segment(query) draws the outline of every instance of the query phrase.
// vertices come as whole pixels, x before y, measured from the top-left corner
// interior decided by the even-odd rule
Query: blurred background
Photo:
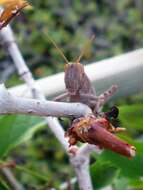
[[[47,34],[53,39],[64,52],[65,56],[71,61],[75,60],[90,37],[94,34],[96,39],[89,47],[85,53],[82,63],[87,64],[133,50],[141,48],[143,44],[143,0],[122,0],[118,1],[106,0],[61,0],[57,1],[39,0],[31,1],[30,1],[33,6],[33,9],[25,11],[16,18],[11,24],[21,51],[31,71],[36,79],[62,71],[64,67],[64,62],[58,52],[48,39]],[[69,181],[74,175],[72,168],[69,166],[67,157],[64,153],[60,145],[56,139],[40,118],[23,116],[16,116],[13,120],[13,125],[17,125],[23,128],[32,128],[25,138],[27,141],[9,152],[8,157],[3,157],[8,160],[14,158],[19,165],[14,172],[20,182],[29,190],[42,190],[54,187],[60,190],[59,185],[63,182],[67,182],[70,190],[71,188]],[[130,188],[133,189],[143,189],[143,138],[142,134],[143,130],[143,93],[120,99],[115,102],[110,103],[104,108],[105,110],[109,107],[114,104],[118,105],[120,112],[120,116],[121,126],[126,127],[128,131],[121,137],[136,145],[139,154],[130,163],[127,159],[110,152],[105,152],[100,156],[93,154],[91,162],[92,166],[91,173],[95,182],[95,186],[100,189],[112,183],[115,190],[122,190]],[[5,82],[8,88],[9,87],[22,83],[17,74],[13,63],[9,55],[7,54],[5,49],[1,46],[0,55],[0,80]],[[62,122],[66,129],[69,123],[68,119],[63,118]],[[1,121],[1,125],[6,125],[4,120],[11,121],[6,117]],[[29,137],[34,131],[34,135],[30,138]],[[95,161],[97,158],[97,164]]]

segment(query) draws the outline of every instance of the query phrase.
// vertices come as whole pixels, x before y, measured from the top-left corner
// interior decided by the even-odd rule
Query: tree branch
[[[90,156],[91,152],[95,151],[97,151],[95,152],[99,154],[103,151],[100,149],[95,145],[89,144],[87,143],[83,145],[78,151],[78,155],[85,156]]]
[[[0,114],[24,114],[42,116],[52,116],[59,117],[63,116],[68,117],[72,116],[79,117],[86,115],[93,113],[92,112],[89,107],[83,104],[79,103],[70,103],[58,102],[42,100],[28,99],[20,97],[16,97],[12,95],[9,93],[8,92],[4,85],[0,85]]]
[[[82,190],[91,190],[93,189],[90,175],[89,168],[89,164],[90,158],[88,154],[88,156],[86,155],[82,155],[76,154],[76,156],[71,156],[70,159],[71,163],[74,167],[77,178],[79,185],[79,189]]]

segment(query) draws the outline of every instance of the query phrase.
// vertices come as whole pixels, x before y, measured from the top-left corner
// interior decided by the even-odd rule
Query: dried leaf
[[[69,137],[69,143],[70,145],[74,145],[78,142],[76,141],[85,142],[86,142],[90,144],[94,144],[100,146],[98,147],[103,148],[108,149],[125,156],[129,158],[135,156],[135,147],[122,140],[117,137],[110,131],[115,132],[116,132],[116,127],[114,131],[114,128],[109,121],[105,118],[96,118],[93,116],[89,116],[91,117],[85,117],[74,120],[74,121],[70,129],[67,131],[66,136]]]
[[[1,0],[0,3],[0,4],[4,6],[4,10],[2,12],[0,16],[0,29],[1,29],[7,25],[13,18],[13,17],[17,16],[22,9],[30,5],[29,4],[26,0]]]

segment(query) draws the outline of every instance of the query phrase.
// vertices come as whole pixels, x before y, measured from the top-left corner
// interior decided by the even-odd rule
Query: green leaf
[[[134,188],[132,189],[143,189],[143,180],[141,179],[133,179],[129,181],[129,185],[132,187]]]
[[[105,151],[97,158],[102,162],[109,161],[111,163],[116,167],[120,169],[120,175],[129,178],[137,178],[143,176],[143,142],[135,141],[131,143],[134,144],[137,150],[137,153],[135,157],[131,159],[129,159],[113,152],[109,151]]]
[[[98,161],[92,165],[90,169],[90,171],[92,179],[93,187],[96,189],[98,189],[108,185],[111,184],[118,175],[119,171],[119,169],[111,163],[109,162],[102,162]]]
[[[113,182],[114,188],[114,190],[127,190],[128,188],[128,180],[125,178],[120,178],[116,179],[114,183]]]
[[[0,190],[10,190],[10,189],[4,181],[4,180],[0,178]]]
[[[2,118],[1,116],[0,123],[0,157],[2,157],[6,152],[10,148],[12,140],[13,128],[14,121],[16,120],[16,116],[3,116]]]
[[[38,117],[28,116],[23,116],[7,115],[9,116],[4,116],[0,117],[0,158],[4,156],[11,148],[15,146],[21,142],[23,142],[26,134],[28,135],[27,131],[28,132],[31,128],[34,128],[36,123],[40,121]]]
[[[119,107],[120,111],[120,118],[122,122],[123,126],[123,127],[132,129],[136,129],[143,130],[143,118],[142,120],[143,114],[143,104],[136,104],[132,105],[127,105],[121,106]]]

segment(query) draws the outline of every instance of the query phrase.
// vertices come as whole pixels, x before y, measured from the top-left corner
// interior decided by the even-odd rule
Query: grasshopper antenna
[[[61,49],[60,49],[54,40],[44,31],[44,33],[49,40],[54,46],[58,51],[67,64],[69,64],[69,61],[68,60]]]
[[[80,55],[79,56],[76,60],[75,62],[77,63],[80,62],[80,61],[84,54],[88,45],[92,42],[93,42],[94,38],[95,40],[95,35],[92,35],[90,39],[88,41],[84,46],[82,50],[81,51]]]

